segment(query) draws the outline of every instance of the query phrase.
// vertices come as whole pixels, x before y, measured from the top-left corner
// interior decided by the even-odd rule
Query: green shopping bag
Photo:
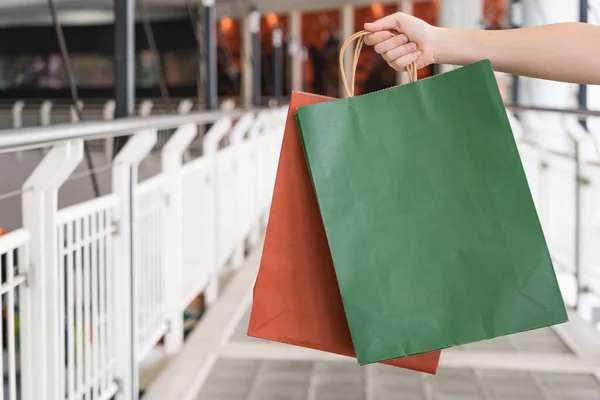
[[[432,78],[369,94],[302,107],[297,110],[296,117],[332,256],[357,358],[360,365],[426,352],[565,322],[567,317],[546,244],[490,62],[484,60]]]

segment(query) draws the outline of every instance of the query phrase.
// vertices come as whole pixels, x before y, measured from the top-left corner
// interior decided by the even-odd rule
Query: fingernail
[[[403,35],[401,35],[401,39],[402,43],[407,43],[408,41],[408,40],[407,36]]]
[[[415,54],[414,58],[416,59],[421,56],[422,52],[421,51],[417,51]]]
[[[417,49],[417,47],[416,43],[411,43],[410,46],[411,50],[413,51]]]

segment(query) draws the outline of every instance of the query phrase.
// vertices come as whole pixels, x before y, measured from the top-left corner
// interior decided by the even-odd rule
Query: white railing
[[[214,262],[216,249],[214,237],[216,217],[213,211],[215,207],[215,181],[213,177],[210,159],[204,158],[190,162],[183,167],[181,173],[181,178],[183,190],[182,199],[183,229],[182,235],[183,239],[183,275],[183,293],[181,305],[183,307],[191,302],[198,293],[204,290],[210,281],[210,267]]]
[[[217,152],[215,157],[217,218],[219,222],[217,241],[217,262],[224,263],[232,257],[237,245],[236,218],[237,211],[235,206],[236,204],[236,181],[240,168],[237,164],[238,160],[237,152],[238,148],[232,146],[224,149]]]
[[[112,291],[114,271],[112,259],[112,239],[114,232],[112,212],[118,201],[116,195],[110,195],[82,203],[59,211],[57,219],[59,255],[58,283],[59,303],[58,325],[59,329],[59,360],[66,360],[59,365],[59,388],[60,398],[73,399],[85,399],[89,398],[110,399],[116,392],[117,388],[114,381],[114,367],[117,355],[114,350],[114,300]]]
[[[69,122],[79,122],[79,115],[74,106],[62,103],[56,104],[49,100],[41,101],[24,101],[20,100],[10,104],[11,103],[0,104],[0,129],[31,127],[36,126],[44,126]],[[114,99],[105,101],[90,101],[84,102],[80,101],[78,105],[82,116],[83,121],[95,121],[110,120],[114,119],[115,105]],[[145,116],[152,114],[163,114],[168,113],[168,108],[159,100],[146,99],[141,101],[138,106],[138,115]],[[191,103],[190,99],[183,99],[178,101],[180,106],[185,103]]]
[[[511,118],[517,139],[519,151],[554,264],[565,302],[572,307],[577,307],[580,314],[589,321],[597,324],[600,331],[600,321],[592,315],[600,310],[600,141],[597,133],[589,132],[582,127],[577,118],[571,115],[563,115],[563,123],[570,145],[558,151],[545,148],[543,140],[544,132],[535,132],[535,126],[522,127],[515,118]],[[522,136],[526,131],[533,140]]]
[[[6,312],[6,320],[0,320],[0,347],[3,351],[3,356],[0,362],[0,376],[5,377],[2,399],[6,393],[8,400],[16,400],[21,393],[31,393],[31,388],[34,382],[31,376],[21,376],[21,381],[18,387],[17,382],[19,371],[31,367],[32,355],[28,348],[24,348],[24,343],[28,342],[35,333],[31,331],[29,321],[29,314],[20,311],[29,307],[29,295],[25,285],[29,267],[28,250],[31,235],[26,230],[21,229],[0,237],[0,264],[2,271],[0,290],[3,314]],[[7,333],[5,344],[3,333],[5,329]],[[3,326],[6,321],[6,328]]]
[[[0,237],[3,274],[1,287],[7,327],[6,355],[0,369],[8,378],[8,399],[38,400],[137,399],[139,366],[162,338],[167,354],[177,353],[183,344],[183,313],[188,304],[203,292],[208,305],[218,298],[219,277],[227,266],[236,267],[243,262],[246,249],[257,244],[258,233],[266,221],[282,135],[285,110],[218,112],[68,125],[0,132],[0,153],[51,146],[22,188],[23,228]],[[59,189],[83,160],[83,139],[108,139],[121,134],[133,134],[112,164],[112,188],[107,195],[59,210],[57,199]],[[138,183],[137,173],[141,162],[156,146],[159,128],[173,131],[161,148],[162,169],[157,175]],[[202,142],[202,156],[184,164],[183,155],[197,136],[198,125],[212,123]]]
[[[167,273],[164,249],[161,244],[165,242],[166,174],[160,174],[140,184],[135,191],[135,206],[137,210],[135,214],[135,227],[138,233],[135,237],[134,249],[135,253],[135,261],[134,272],[137,297],[137,304],[139,325],[138,330],[139,344],[138,361],[143,360],[167,330],[166,305],[166,289],[165,281]]]

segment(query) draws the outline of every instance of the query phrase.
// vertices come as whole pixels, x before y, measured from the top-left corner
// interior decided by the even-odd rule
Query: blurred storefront
[[[337,9],[301,13],[301,49],[303,56],[303,71],[302,75],[303,89],[315,93],[332,96],[339,96],[339,52],[341,31],[341,11]],[[380,57],[376,57],[372,48],[365,47],[360,59],[357,72],[357,93],[364,93],[392,86],[396,83],[396,74]],[[273,64],[272,30],[277,26],[282,28],[284,39],[284,51],[286,55],[289,38],[289,19],[287,15],[277,15],[272,13],[262,16],[261,21],[262,63],[263,94],[267,96],[273,93],[271,81]],[[223,57],[229,60],[228,65],[236,69],[236,74],[220,70],[220,74],[226,73],[230,76],[236,75],[242,66],[241,53],[240,20],[222,17],[219,26],[219,51],[224,53]],[[362,30],[365,23],[398,11],[398,5],[375,3],[368,6],[354,8],[354,31]],[[411,13],[431,24],[437,24],[439,0],[430,1],[414,3]],[[288,58],[284,57],[285,83],[284,91],[289,94],[290,71]],[[433,72],[430,67],[419,71],[419,78],[430,76]]]

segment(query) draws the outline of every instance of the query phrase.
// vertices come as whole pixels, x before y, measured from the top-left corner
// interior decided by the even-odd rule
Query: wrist
[[[447,64],[449,56],[448,47],[448,38],[452,33],[452,29],[441,27],[432,26],[431,35],[432,52],[433,56],[433,62],[436,64]]]
[[[436,64],[463,65],[477,61],[485,55],[485,47],[481,44],[482,36],[478,33],[486,31],[466,30],[440,27],[436,27],[432,35],[432,39],[434,58]]]

